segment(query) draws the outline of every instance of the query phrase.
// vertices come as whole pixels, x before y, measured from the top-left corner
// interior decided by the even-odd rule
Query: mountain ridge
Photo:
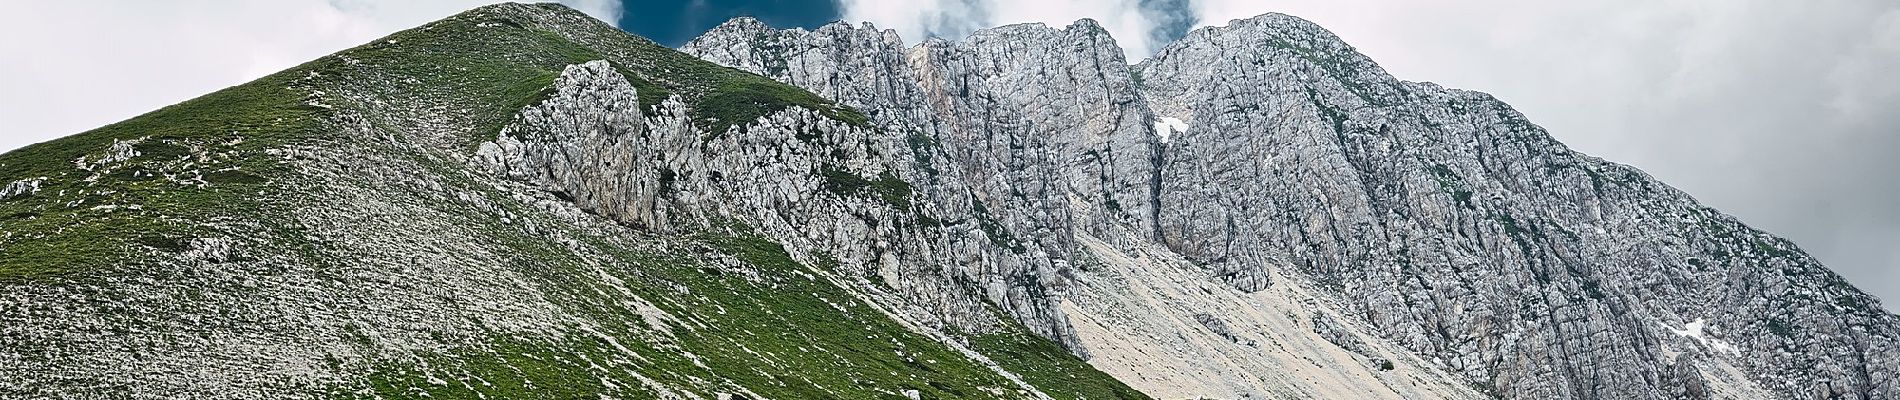
[[[0,339],[0,369],[35,373],[0,380],[0,396],[55,396],[63,392],[201,397],[1080,398],[1298,397],[1403,398],[1887,398],[1895,392],[1897,318],[1784,240],[1754,230],[1631,168],[1574,153],[1490,95],[1397,80],[1316,24],[1278,14],[1198,30],[1134,65],[1099,25],[1018,25],[907,46],[893,32],[842,23],[784,31],[736,18],[674,52],[559,6],[507,4],[483,7],[118,124],[0,156],[0,286]]]
[[[738,220],[702,221],[675,229],[630,228],[602,215],[610,209],[559,188],[531,186],[490,172],[475,161],[482,146],[507,139],[544,137],[563,126],[602,120],[560,110],[628,99],[653,113],[625,132],[679,132],[686,145],[721,140],[711,135],[690,134],[767,113],[831,133],[855,130],[848,116],[798,90],[711,65],[641,40],[571,10],[547,5],[492,5],[317,60],[303,66],[137,119],[2,157],[18,168],[38,168],[38,191],[4,201],[6,291],[0,397],[139,396],[340,398],[427,397],[800,397],[1144,398],[1015,326],[992,323],[955,341],[902,317],[807,254],[794,258]],[[53,256],[92,256],[91,259],[19,257],[68,243],[91,245],[110,252],[52,251]],[[115,232],[113,221],[152,221],[161,231]],[[308,111],[309,119],[248,111]],[[215,199],[168,206],[168,196]],[[102,225],[105,232],[39,226]],[[721,95],[764,100],[733,105]],[[60,161],[30,164],[10,161],[36,157]],[[517,117],[522,108],[557,112]]]
[[[1516,308],[1552,310],[1583,318],[1585,327],[1563,328],[1571,323],[1530,316],[1545,331],[1540,341],[1559,348],[1582,346],[1584,358],[1638,358],[1661,361],[1554,360],[1573,371],[1519,378],[1494,372],[1543,364],[1499,365],[1498,350],[1468,348],[1445,357],[1492,359],[1475,366],[1464,360],[1449,366],[1463,370],[1468,378],[1495,385],[1488,391],[1513,397],[1708,397],[1711,386],[1740,388],[1726,396],[1769,397],[1769,392],[1814,392],[1877,399],[1892,372],[1850,372],[1844,378],[1858,383],[1796,390],[1791,381],[1758,384],[1729,368],[1727,361],[1695,368],[1701,361],[1668,362],[1681,345],[1657,334],[1692,338],[1696,345],[1735,349],[1730,345],[1712,346],[1699,332],[1675,326],[1702,326],[1712,317],[1667,305],[1656,317],[1624,318],[1614,328],[1586,327],[1618,312],[1562,310],[1607,307],[1628,310],[1679,293],[1708,293],[1702,284],[1627,295],[1624,290],[1644,290],[1621,276],[1659,275],[1618,265],[1676,263],[1660,272],[1681,276],[1707,275],[1710,263],[1754,280],[1788,282],[1759,272],[1799,277],[1779,289],[1739,286],[1763,299],[1796,304],[1823,292],[1837,299],[1807,308],[1820,316],[1844,311],[1856,316],[1829,324],[1832,331],[1855,331],[1872,324],[1884,332],[1867,337],[1835,337],[1833,345],[1799,345],[1831,352],[1871,345],[1891,347],[1893,315],[1787,242],[1744,226],[1634,169],[1570,152],[1522,116],[1484,93],[1444,89],[1428,83],[1402,83],[1313,23],[1278,14],[1234,21],[1230,26],[1199,29],[1131,67],[1130,80],[1140,80],[1140,102],[1156,111],[1140,119],[1186,121],[1186,134],[1176,133],[1163,149],[1168,158],[1159,164],[1164,175],[1171,167],[1207,161],[1200,171],[1225,171],[1245,167],[1233,153],[1251,152],[1257,160],[1319,157],[1310,163],[1283,163],[1310,172],[1288,175],[1275,169],[1212,177],[1178,167],[1164,182],[1199,183],[1157,190],[1165,204],[1156,210],[1176,210],[1172,222],[1164,212],[1157,228],[1168,247],[1246,292],[1271,287],[1274,266],[1290,266],[1336,290],[1366,291],[1345,282],[1363,282],[1342,265],[1413,265],[1412,247],[1467,260],[1505,259],[1531,268],[1495,265],[1475,281],[1493,285],[1513,281],[1551,289],[1521,292],[1502,287],[1459,288],[1466,293],[1519,293],[1529,299],[1460,304],[1508,316]],[[836,37],[853,35],[847,23],[825,26],[815,31],[790,30],[763,36],[756,24],[721,27],[690,43],[687,52],[822,93],[838,93],[840,101],[878,116],[880,107],[903,109],[881,97],[852,98],[851,81],[833,79],[842,75],[882,82],[881,70],[853,70],[849,61],[817,55],[854,52]],[[1435,328],[1397,332],[1408,347],[1429,349],[1467,341],[1445,328],[1473,323],[1470,319],[1418,308],[1415,301],[1458,302],[1443,297],[1442,286],[1469,286],[1471,281],[1437,282],[1445,276],[1471,275],[1455,265],[1436,260],[1442,273],[1422,275],[1420,271],[1397,271],[1391,286],[1415,294],[1398,296],[1373,292],[1347,296],[1379,300],[1386,304],[1358,304],[1351,313],[1397,315],[1379,324]],[[1292,215],[1293,220],[1353,225],[1400,223],[1394,228],[1363,229],[1354,235],[1383,235],[1389,229],[1417,230],[1420,225],[1438,227],[1394,238],[1408,247],[1376,252],[1345,249],[1378,249],[1386,246],[1341,239],[1339,228],[1293,229],[1298,237],[1262,241],[1262,236],[1228,226],[1195,221],[1244,221],[1275,210],[1327,210],[1327,214],[1377,212],[1341,220],[1340,215]],[[979,31],[963,42],[931,39],[907,49],[912,74],[925,77],[924,90],[949,90],[934,86],[927,76],[958,65],[934,62],[918,54],[973,43],[976,48],[991,35],[1026,40],[1022,31],[1063,32],[1044,24]],[[1792,332],[1785,308],[1754,305],[1756,320],[1719,317],[1783,340],[1768,349],[1813,338]],[[1625,247],[1592,245],[1576,227],[1591,229],[1601,238],[1605,230],[1638,231],[1666,229],[1686,239],[1726,243],[1718,248],[1680,249],[1682,240],[1632,232]],[[1305,184],[1306,197],[1317,193],[1319,202],[1274,194],[1274,183],[1248,183],[1247,177],[1332,177]],[[1573,329],[1627,335],[1610,340],[1635,347],[1593,349],[1560,332]],[[1578,377],[1607,363],[1654,365],[1627,378]],[[1208,111],[1224,118],[1247,119],[1258,115],[1248,110],[1293,110],[1278,114],[1295,122],[1253,119],[1245,124],[1199,119]],[[1439,161],[1393,170],[1394,161],[1404,159],[1406,148],[1434,148],[1438,153],[1413,152]],[[1644,223],[1646,214],[1680,214],[1684,221],[1704,221],[1677,226]],[[1408,239],[1452,233],[1458,248]],[[1059,61],[1040,65],[1038,59],[1015,63],[1019,68],[1046,70],[1070,67]],[[1565,199],[1579,203],[1567,207],[1538,209],[1537,199]],[[1758,369],[1755,374],[1802,370],[1802,362]],[[1475,338],[1497,338],[1523,334],[1485,330],[1465,334]],[[1263,210],[1245,205],[1281,197],[1290,202]],[[1894,360],[1876,358],[1859,365],[1891,371]],[[1259,233],[1287,232],[1266,221],[1249,222]],[[1248,143],[1265,138],[1313,139],[1265,146]],[[1742,295],[1711,301],[1742,308],[1751,301]],[[1111,87],[1128,83],[1105,78],[1083,84]],[[1231,132],[1214,140],[1194,140],[1202,132]],[[988,78],[984,72],[951,79],[957,82]],[[768,69],[764,65],[810,66],[807,70]],[[1033,39],[1004,46],[1038,46]],[[1410,139],[1402,131],[1432,133]],[[1114,69],[1116,63],[1080,66]],[[1248,93],[1261,87],[1279,94]],[[1562,184],[1540,184],[1542,179],[1558,179]],[[1364,196],[1341,188],[1363,188]],[[1220,194],[1253,192],[1224,199]],[[1593,268],[1613,268],[1617,276]]]

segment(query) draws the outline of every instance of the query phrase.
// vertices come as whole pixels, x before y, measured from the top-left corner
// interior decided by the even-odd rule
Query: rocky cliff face
[[[930,198],[932,210],[967,210],[990,242],[1012,251],[997,258],[1029,260],[1036,273],[1003,272],[1007,276],[1034,276],[1034,289],[1008,289],[1027,298],[991,297],[1027,306],[1010,308],[1013,314],[1083,354],[1087,351],[1071,340],[1066,321],[1053,311],[1079,248],[1076,232],[1121,239],[1146,237],[1151,230],[1155,157],[1158,147],[1120,51],[1102,28],[1086,22],[1060,31],[1039,25],[1020,25],[990,30],[961,42],[932,41],[907,51],[891,33],[837,23],[815,31],[775,31],[752,19],[737,19],[686,45],[686,52],[804,87],[864,112],[887,132],[881,139],[911,153],[911,160],[899,160],[905,180],[943,189],[924,191],[968,198]],[[953,214],[940,220],[969,220]],[[952,232],[970,228],[950,226]]]
[[[1268,15],[1194,33],[1138,66],[1157,112],[1189,123],[1168,150],[1162,178],[1160,223],[1163,243],[1221,273],[1248,276],[1283,268],[1348,300],[1348,309],[1383,335],[1505,396],[1524,398],[1756,396],[1758,389],[1798,397],[1881,398],[1896,396],[1896,319],[1786,241],[1754,230],[1633,169],[1572,152],[1510,108],[1487,95],[1395,80],[1320,28],[1290,16]],[[1241,289],[1258,289],[1259,279],[1240,279]]]
[[[977,208],[995,221],[980,226],[996,242],[1039,261],[1045,290],[1038,290],[1033,315],[1051,312],[1079,247],[1074,238],[1078,232],[1113,238],[1140,238],[1149,235],[1154,213],[1152,196],[1158,147],[1120,51],[1102,28],[1086,22],[1060,31],[1039,25],[1019,25],[989,30],[961,42],[932,41],[907,51],[893,34],[837,23],[815,31],[775,31],[752,19],[737,19],[688,44],[684,51],[810,89],[863,111],[891,133],[886,140],[903,141],[916,159],[912,182],[950,183],[952,193],[969,193],[968,204],[938,202],[944,209]],[[1060,317],[1038,322],[1060,332],[1069,329]],[[1076,352],[1086,351],[1066,340]]]
[[[838,23],[812,31],[776,31],[748,19],[735,20],[686,45],[689,54],[807,88],[863,110],[884,128],[916,130],[939,140],[951,167],[1011,230],[1026,233],[1072,268],[1060,301],[1070,324],[1081,324],[1077,354],[1095,354],[1094,364],[1152,393],[1184,396],[1283,393],[1327,395],[1318,385],[1258,379],[1264,372],[1295,373],[1259,341],[1302,343],[1310,333],[1383,370],[1414,368],[1457,377],[1484,394],[1516,398],[1886,398],[1900,395],[1897,319],[1786,241],[1752,229],[1633,169],[1575,153],[1490,95],[1394,79],[1327,31],[1294,17],[1267,15],[1195,31],[1135,66],[1127,66],[1110,38],[1086,19],[1064,29],[1025,24],[985,30],[957,42],[934,40],[906,49],[890,33]],[[1183,341],[1170,356],[1246,361],[1208,372],[1121,354],[1124,349],[1160,350],[1123,337],[1163,331],[1178,327]],[[1460,396],[1460,390],[1430,387],[1358,394]],[[1181,279],[1219,281],[1224,289],[1183,289]],[[1174,276],[1159,286],[1127,282],[1128,276]],[[1251,310],[1287,313],[1278,323]],[[1223,305],[1223,298],[1250,299],[1253,305]],[[1145,253],[1142,262],[1105,262]],[[1294,301],[1261,307],[1261,299]]]
[[[1273,14],[1197,31],[1132,66],[1110,36],[1087,19],[1063,28],[1018,24],[908,47],[891,32],[840,23],[813,30],[775,30],[749,18],[731,21],[674,52],[551,4],[484,7],[119,124],[0,156],[0,344],[0,397],[52,397],[81,392],[111,397],[752,398],[1900,398],[1900,321],[1787,242],[1747,227],[1630,168],[1573,153],[1489,95],[1396,80],[1324,30],[1293,17]]]

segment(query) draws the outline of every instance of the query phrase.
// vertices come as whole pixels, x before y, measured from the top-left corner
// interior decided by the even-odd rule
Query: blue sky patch
[[[842,14],[835,0],[626,0],[625,11],[618,24],[622,29],[648,38],[667,46],[676,47],[733,17],[750,16],[757,18],[776,28],[785,29],[794,27],[815,28],[840,19]]]

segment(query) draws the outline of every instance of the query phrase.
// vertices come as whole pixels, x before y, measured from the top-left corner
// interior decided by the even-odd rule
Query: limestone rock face
[[[1055,311],[1049,291],[1062,288],[1064,262],[1039,243],[1019,242],[995,217],[956,176],[930,170],[926,160],[945,157],[933,147],[909,148],[902,137],[834,120],[810,109],[791,107],[713,135],[694,125],[683,103],[671,98],[644,112],[639,107],[637,90],[605,61],[570,66],[555,82],[552,96],[528,108],[492,142],[482,144],[475,159],[487,169],[565,197],[585,209],[627,224],[668,232],[738,221],[785,245],[795,257],[818,265],[832,265],[891,296],[892,305],[930,324],[973,333],[992,332],[1005,315],[1041,334],[1059,340],[1073,336],[1064,320]],[[1007,312],[994,315],[991,303]],[[926,187],[908,182],[937,182]]]
[[[1138,93],[1120,49],[1101,27],[1086,19],[1061,30],[1034,23],[984,30],[960,42],[933,40],[907,50],[892,32],[835,23],[810,32],[800,30],[774,31],[755,20],[740,18],[723,25],[685,46],[685,52],[806,88],[867,112],[885,128],[911,133],[906,139],[912,147],[941,148],[951,166],[936,167],[971,184],[987,206],[999,210],[1006,226],[1032,234],[1049,247],[1071,252],[1076,245],[1060,236],[1078,229],[1104,236],[1113,229],[1131,230],[1135,236],[1148,236],[1153,218],[1151,195],[1159,144],[1149,127],[1151,118]]]
[[[1504,103],[1481,93],[1397,80],[1324,29],[1294,17],[1271,14],[1197,30],[1132,67],[1101,28],[1086,19],[1061,30],[1033,23],[984,30],[958,41],[929,40],[908,49],[892,32],[837,23],[814,30],[775,30],[749,18],[725,23],[681,49],[705,59],[803,87],[863,111],[886,133],[868,138],[915,159],[888,161],[941,214],[988,213],[1028,251],[993,255],[1053,269],[1033,274],[1040,289],[1010,289],[1042,297],[1011,313],[1050,332],[1080,331],[1058,338],[1101,368],[1147,391],[1181,396],[1267,394],[1346,395],[1298,382],[1273,383],[1250,377],[1266,373],[1297,373],[1260,343],[1325,343],[1353,354],[1374,373],[1420,369],[1483,394],[1445,388],[1371,389],[1354,395],[1381,397],[1639,398],[1826,397],[1871,399],[1900,397],[1900,320],[1787,241],[1753,229],[1636,170],[1569,150]],[[1176,357],[1249,360],[1198,372],[1121,356],[1161,327],[1177,327],[1194,345],[1173,346]],[[1286,299],[1287,325],[1221,304],[1227,299]],[[1101,284],[1133,275],[1216,281],[1225,293],[1175,280],[1165,286]],[[1108,262],[1141,254],[1158,255],[1151,261]],[[1280,284],[1295,287],[1301,296],[1278,294]]]
[[[660,190],[659,181],[645,178],[659,175],[658,166],[651,159],[639,158],[651,144],[640,139],[645,130],[636,90],[605,61],[597,60],[567,67],[554,84],[555,93],[542,102],[522,110],[517,122],[500,133],[496,142],[484,143],[477,153],[496,172],[512,178],[537,184],[571,199],[581,206],[599,213],[648,226],[655,225],[654,200]]]
[[[1395,80],[1327,32],[1307,22],[1283,15],[1268,15],[1196,32],[1136,67],[1157,114],[1189,122],[1168,147],[1160,182],[1161,242],[1251,291],[1271,283],[1256,277],[1281,268],[1347,300],[1348,309],[1388,338],[1506,396],[1520,398],[1590,397],[1629,398],[1692,396],[1753,387],[1801,397],[1813,390],[1852,399],[1896,396],[1896,319],[1786,241],[1752,229],[1631,168],[1572,152],[1508,106],[1484,94]]]
[[[1086,20],[1061,30],[1033,23],[987,30],[961,42],[933,41],[907,50],[892,32],[837,23],[812,31],[777,31],[745,17],[728,22],[685,46],[684,52],[797,85],[865,112],[886,134],[874,139],[911,159],[893,161],[906,180],[926,187],[933,208],[950,213],[968,213],[991,242],[1013,251],[1002,258],[1025,258],[1040,271],[1033,275],[1045,286],[1024,292],[1040,296],[1035,308],[1009,310],[1036,329],[1066,332],[1066,321],[1053,315],[1052,300],[1063,290],[1074,253],[1080,251],[1073,238],[1076,231],[1130,243],[1146,242],[1153,222],[1153,190],[1159,144],[1148,125],[1151,118],[1141,101],[1119,48],[1102,28]],[[1055,337],[1079,353],[1085,351],[1064,336]]]
[[[1009,399],[1144,398],[1900,399],[1900,319],[1786,241],[1747,226],[1634,169],[1571,151],[1505,104],[1485,94],[1396,79],[1319,26],[1277,13],[1197,30],[1134,65],[1097,23],[1011,25],[914,45],[867,24],[778,31],[751,19],[731,20],[675,52],[555,4],[490,5],[128,121],[0,156],[0,399],[72,396],[198,398],[1005,398]]]

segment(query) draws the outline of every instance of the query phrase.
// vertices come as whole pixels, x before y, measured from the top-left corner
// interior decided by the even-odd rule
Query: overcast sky
[[[1860,286],[1892,303],[1900,302],[1900,206],[1900,160],[1900,105],[1900,52],[1900,2],[1888,0],[1620,0],[1577,2],[1533,2],[1498,0],[925,0],[906,2],[883,0],[565,0],[593,16],[674,44],[732,14],[751,14],[778,25],[814,26],[833,19],[868,21],[897,30],[912,41],[930,35],[956,38],[975,28],[1017,22],[1065,24],[1082,17],[1097,18],[1138,60],[1189,29],[1273,11],[1296,15],[1326,26],[1400,78],[1488,92],[1506,100],[1574,149],[1638,167],[1759,228],[1788,237]],[[79,1],[18,1],[0,18],[0,151],[86,130],[250,79],[486,2],[478,0]]]

